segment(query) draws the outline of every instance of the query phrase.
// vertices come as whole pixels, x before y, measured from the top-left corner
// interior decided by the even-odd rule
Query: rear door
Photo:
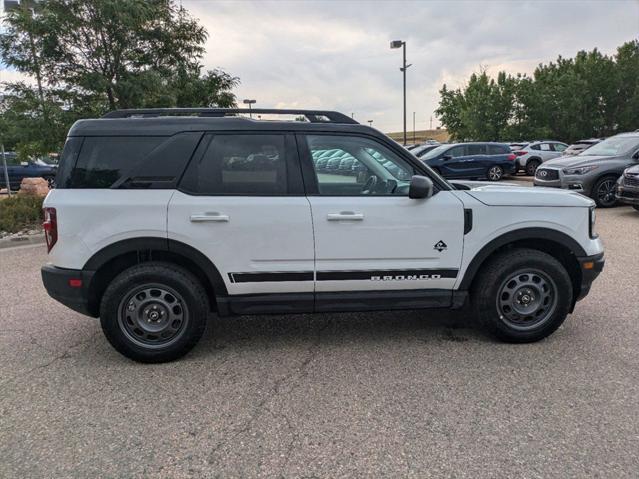
[[[168,207],[168,237],[190,245],[207,256],[220,272],[229,295],[239,295],[273,293],[307,293],[312,308],[314,254],[311,215],[309,203],[304,194],[295,141],[293,135],[275,132],[242,133],[218,133],[206,136],[194,156]]]
[[[463,204],[451,191],[439,191],[432,198],[417,200],[408,198],[408,187],[411,177],[416,173],[413,167],[399,155],[375,139],[353,135],[314,134],[297,136],[303,160],[308,166],[305,178],[312,210],[315,237],[316,273],[316,306],[317,310],[330,309],[331,305],[322,300],[324,293],[364,291],[415,290],[449,290],[453,287],[461,259],[463,236]],[[351,173],[336,173],[313,169],[311,158],[321,156],[323,151],[336,149],[351,156],[355,163]]]

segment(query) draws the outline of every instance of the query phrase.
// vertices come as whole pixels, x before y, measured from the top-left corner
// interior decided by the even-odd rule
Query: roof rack
[[[188,116],[211,117],[222,117],[240,114],[266,114],[297,115],[304,116],[310,123],[334,123],[357,124],[359,123],[347,115],[333,111],[311,110],[285,109],[259,109],[203,108],[151,108],[147,109],[129,109],[117,110],[106,113],[102,118],[121,118],[142,117],[144,118],[166,116]]]

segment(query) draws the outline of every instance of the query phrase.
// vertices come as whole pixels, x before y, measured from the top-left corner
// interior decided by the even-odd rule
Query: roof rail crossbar
[[[252,109],[214,108],[150,108],[148,109],[125,109],[112,111],[105,114],[102,118],[124,118],[139,117],[182,116],[219,117],[241,114],[268,114],[295,115],[304,116],[310,123],[330,123],[359,124],[354,119],[342,113],[333,111],[313,110],[283,109],[266,109],[256,108]]]

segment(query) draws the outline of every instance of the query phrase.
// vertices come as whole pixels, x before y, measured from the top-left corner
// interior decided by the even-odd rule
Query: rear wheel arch
[[[91,273],[88,292],[89,302],[89,310],[97,316],[102,295],[112,280],[123,271],[134,265],[152,261],[160,261],[176,264],[188,270],[201,282],[205,289],[212,309],[216,308],[216,297],[227,295],[227,290],[219,270],[206,256],[194,248],[184,243],[178,241],[154,237],[146,237],[123,240],[112,244],[95,253],[84,265],[83,270]]]
[[[573,307],[581,285],[581,269],[577,258],[587,255],[584,249],[572,238],[564,233],[548,228],[525,228],[506,233],[494,239],[487,244],[474,256],[466,270],[459,288],[461,290],[470,290],[474,280],[479,276],[482,266],[501,253],[510,249],[523,248],[538,250],[549,254],[559,261],[566,269],[571,279],[573,286]]]

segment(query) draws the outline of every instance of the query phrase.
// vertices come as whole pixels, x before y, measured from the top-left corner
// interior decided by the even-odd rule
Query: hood
[[[504,185],[479,186],[466,191],[465,192],[477,200],[489,206],[499,206],[568,207],[589,207],[595,205],[594,201],[576,192],[555,188],[533,187],[527,187]]]
[[[542,168],[546,166],[561,168],[587,166],[591,164],[595,164],[602,160],[608,160],[614,158],[613,156],[598,156],[576,155],[574,156],[564,156],[546,161],[542,164]]]

